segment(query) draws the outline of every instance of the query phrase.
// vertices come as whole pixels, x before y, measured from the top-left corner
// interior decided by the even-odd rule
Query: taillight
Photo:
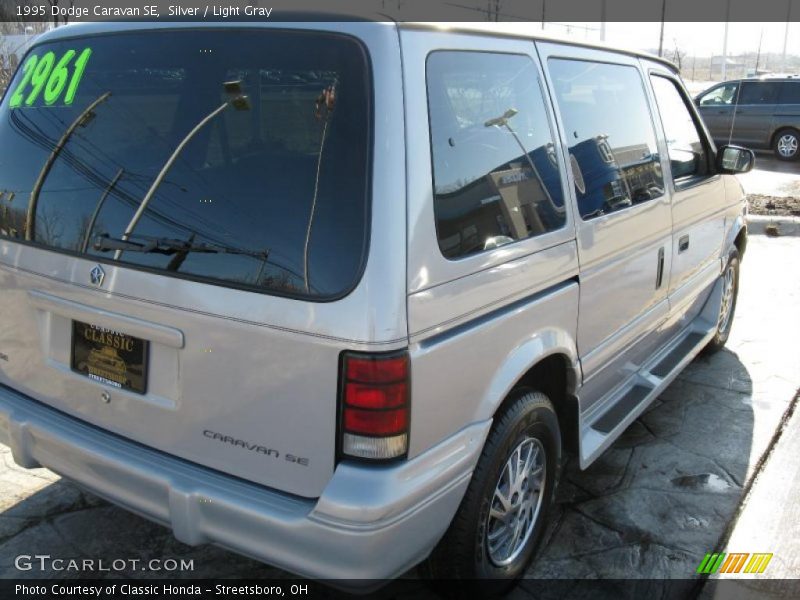
[[[406,455],[408,448],[410,372],[407,352],[386,354],[368,354],[347,352],[343,354],[341,380],[341,412],[340,429],[342,454],[353,457],[381,460],[396,458]]]

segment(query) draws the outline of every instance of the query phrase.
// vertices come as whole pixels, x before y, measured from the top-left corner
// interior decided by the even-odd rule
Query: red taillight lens
[[[405,382],[398,382],[392,385],[385,385],[377,386],[361,383],[347,383],[345,391],[346,404],[350,406],[373,409],[395,408],[404,406],[407,402],[407,387]]]
[[[346,359],[346,374],[348,381],[371,383],[392,383],[406,380],[408,376],[408,364],[407,355],[388,358],[360,357],[353,355],[348,355]]]
[[[405,352],[385,355],[346,353],[343,358],[342,381],[342,392],[341,446],[343,454],[364,458],[387,459],[399,457],[407,453],[409,417],[409,357]]]
[[[385,411],[363,410],[346,407],[344,413],[344,430],[349,433],[386,436],[405,433],[407,429],[407,412],[405,408]]]

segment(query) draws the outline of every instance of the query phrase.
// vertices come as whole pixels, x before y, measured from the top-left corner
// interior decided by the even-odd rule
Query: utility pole
[[[759,42],[758,47],[755,67],[755,71],[754,75],[758,77],[758,73],[760,61],[760,54],[762,45],[763,35],[763,27],[760,32]]]
[[[541,21],[541,27],[543,31],[545,29],[546,17],[546,0],[542,0]]]
[[[786,19],[784,40],[783,47],[782,56],[781,71],[786,72],[786,62],[787,48],[789,33],[789,29],[791,20],[792,4],[792,0],[787,0],[787,14]]]
[[[726,81],[727,77],[727,55],[728,33],[730,14],[730,0],[727,0],[726,5],[726,11],[724,31],[723,50],[722,58],[721,79],[722,81]]]
[[[601,0],[601,13],[600,18],[601,22],[600,27],[600,40],[604,42],[606,38],[606,4],[607,0]]]
[[[659,47],[658,56],[661,57],[663,56],[663,44],[665,24],[666,0],[662,0],[661,19],[660,37],[659,42]]]

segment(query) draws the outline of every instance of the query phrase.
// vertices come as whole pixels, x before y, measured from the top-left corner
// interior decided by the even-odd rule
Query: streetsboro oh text
[[[298,584],[287,586],[251,585],[229,585],[217,584],[212,588],[204,589],[197,585],[174,585],[170,584],[156,585],[151,584],[145,585],[119,584],[97,585],[63,584],[33,585],[15,584],[15,592],[16,596],[33,595],[44,595],[78,597],[109,597],[117,594],[125,596],[153,596],[158,597],[165,596],[198,595],[211,592],[218,596],[238,595],[255,596],[282,596],[286,595],[301,596],[310,594],[308,585]]]
[[[157,5],[148,5],[140,7],[112,7],[96,5],[92,7],[62,6],[54,5],[50,7],[51,16],[68,17],[75,19],[85,18],[91,15],[105,17],[139,17],[144,16],[157,17],[161,16]],[[179,5],[168,5],[168,16],[187,16],[200,17],[213,16],[225,18],[243,16],[270,18],[273,9],[248,5],[244,7],[212,4],[204,7],[186,7]],[[33,14],[39,15],[45,13],[45,6],[34,12],[29,8],[21,12],[18,6],[18,14],[28,15]]]

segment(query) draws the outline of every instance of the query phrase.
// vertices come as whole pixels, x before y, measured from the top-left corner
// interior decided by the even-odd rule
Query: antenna
[[[736,116],[738,109],[739,98],[744,81],[740,80],[737,85],[737,88],[733,111],[729,133],[728,145],[730,145],[732,140],[732,136],[735,124]]]

